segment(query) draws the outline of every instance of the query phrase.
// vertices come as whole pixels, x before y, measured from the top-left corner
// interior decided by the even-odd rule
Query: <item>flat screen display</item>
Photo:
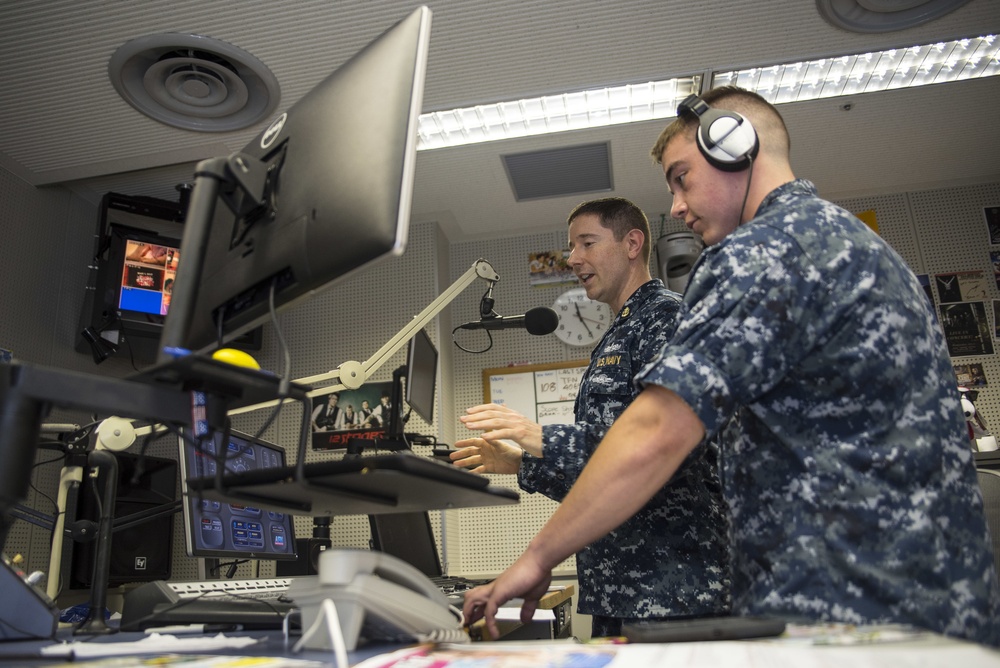
[[[188,492],[188,479],[207,477],[212,478],[221,464],[225,473],[238,475],[242,473],[285,466],[285,454],[282,447],[234,430],[224,444],[222,434],[196,442],[187,436],[191,433],[186,430],[179,440],[179,458],[183,472],[182,485],[187,554],[191,556],[242,559],[295,559],[294,518],[288,514],[264,510],[241,503],[229,503],[201,499]]]
[[[433,418],[438,355],[437,351],[426,331],[422,329],[409,341],[406,376],[406,401],[410,408],[415,411],[429,424],[433,423]]]
[[[144,242],[137,239],[125,239],[125,254],[122,269],[118,305],[120,310],[156,315],[167,315],[179,260],[179,245],[168,245]]]

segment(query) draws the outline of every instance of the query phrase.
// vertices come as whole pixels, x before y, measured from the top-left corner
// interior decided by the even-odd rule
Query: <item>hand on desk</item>
[[[461,422],[469,429],[482,432],[481,438],[491,441],[506,439],[512,440],[525,451],[537,457],[542,457],[542,427],[519,413],[505,406],[494,404],[485,404],[466,408],[466,415],[460,416]]]
[[[496,619],[497,610],[506,602],[519,597],[523,599],[520,618],[522,623],[530,623],[542,597],[547,593],[552,577],[552,573],[531,559],[527,551],[508,569],[492,582],[475,588],[466,592],[463,613],[466,626],[470,626],[480,619],[484,619],[486,627],[493,639],[498,639],[500,634]]]
[[[518,446],[500,441],[490,441],[480,438],[459,440],[455,445],[456,451],[450,453],[449,457],[456,466],[468,469],[475,473],[493,473],[516,474],[519,469],[523,452]]]

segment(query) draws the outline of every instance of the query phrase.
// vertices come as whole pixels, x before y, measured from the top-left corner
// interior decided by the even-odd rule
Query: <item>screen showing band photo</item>
[[[220,464],[224,466],[224,473],[237,475],[252,470],[283,467],[285,463],[285,451],[278,446],[232,430],[225,447],[221,447],[222,435],[218,434],[197,444],[186,436],[191,432],[186,430],[179,440],[180,463],[183,471],[182,484],[187,555],[198,557],[273,559],[295,559],[294,518],[288,514],[268,511],[238,503],[227,503],[198,498],[189,493],[187,482],[189,478],[214,477]]]
[[[155,315],[166,315],[169,308],[173,285],[179,260],[179,249],[170,246],[147,243],[129,238],[126,243],[125,259],[122,274],[120,297],[118,306],[120,309]]]

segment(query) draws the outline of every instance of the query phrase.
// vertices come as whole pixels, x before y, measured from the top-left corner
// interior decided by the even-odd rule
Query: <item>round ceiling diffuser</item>
[[[261,61],[233,45],[208,37],[190,34],[168,33],[145,36],[129,41],[116,50],[109,63],[109,76],[116,90],[128,103],[147,116],[171,126],[197,131],[218,132],[243,129],[267,117],[276,107],[280,99],[280,88],[276,78]]]
[[[970,0],[816,0],[819,12],[830,23],[838,27],[855,32],[868,33],[878,33],[899,30],[918,25],[940,17],[967,3]]]

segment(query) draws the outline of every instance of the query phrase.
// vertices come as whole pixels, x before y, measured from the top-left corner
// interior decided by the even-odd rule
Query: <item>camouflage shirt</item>
[[[732,520],[734,612],[853,623],[910,623],[943,633],[995,644],[999,642],[998,589],[972,454],[961,415],[955,377],[940,330],[918,281],[895,251],[854,216],[817,196],[812,183],[799,180],[780,186],[763,200],[754,219],[702,254],[685,295],[686,309],[671,343],[636,380],[669,388],[686,400],[712,436],[731,423],[721,438],[721,477]]]
[[[725,512],[718,481],[716,451],[703,445],[685,462],[685,471],[663,489],[632,518],[576,555],[580,587],[579,612],[611,617],[643,618],[723,612],[729,610],[729,578]],[[638,394],[633,376],[656,355],[674,332],[681,296],[667,290],[658,279],[642,285],[627,301],[593,353],[575,402],[575,424],[543,426],[543,459],[525,454],[518,476],[523,490],[540,493],[561,502],[610,426]]]

